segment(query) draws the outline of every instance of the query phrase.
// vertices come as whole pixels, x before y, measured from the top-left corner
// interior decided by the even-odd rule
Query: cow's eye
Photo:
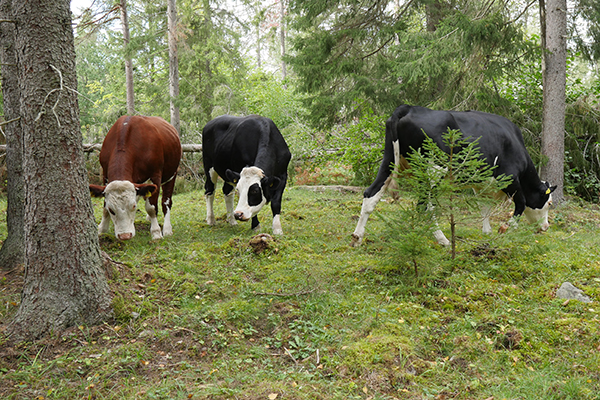
[[[109,212],[113,215],[116,215],[112,208],[109,208]]]

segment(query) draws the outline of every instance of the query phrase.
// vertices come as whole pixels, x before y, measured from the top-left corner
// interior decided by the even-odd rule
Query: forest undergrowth
[[[574,198],[550,212],[551,229],[543,234],[524,222],[506,234],[482,235],[475,217],[458,225],[457,257],[452,261],[448,249],[437,245],[432,236],[421,239],[429,251],[420,257],[417,277],[411,260],[394,245],[394,235],[402,228],[401,222],[391,226],[387,217],[396,214],[399,201],[386,196],[370,219],[364,244],[356,249],[348,245],[360,211],[362,194],[324,189],[316,191],[290,185],[284,195],[282,218],[284,234],[258,249],[249,244],[255,233],[244,222],[232,227],[226,223],[223,197],[220,190],[215,201],[217,226],[206,225],[204,193],[198,190],[175,194],[172,216],[174,236],[152,242],[144,213],[139,210],[134,239],[122,243],[109,234],[100,238],[101,248],[108,257],[105,265],[114,295],[114,319],[97,326],[77,326],[34,343],[12,344],[3,334],[18,306],[24,271],[1,272],[0,281],[0,398],[8,399],[462,399],[600,399],[600,246],[600,207]],[[567,280],[593,299],[592,303],[556,299],[555,290]],[[498,210],[492,219],[494,229],[510,215],[510,206]],[[264,208],[260,215],[262,231],[270,234],[270,210]],[[102,202],[94,199],[95,219],[100,220]],[[0,227],[0,237],[6,238],[5,222]],[[5,199],[0,204],[5,213]]]

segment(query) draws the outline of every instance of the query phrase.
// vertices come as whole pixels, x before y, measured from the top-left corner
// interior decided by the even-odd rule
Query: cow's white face
[[[544,231],[548,230],[549,226],[548,217],[548,213],[550,208],[552,204],[552,194],[550,193],[548,199],[544,205],[541,209],[535,209],[527,207],[525,208],[524,213],[529,223],[533,223],[540,222],[540,228]]]
[[[257,215],[262,208],[268,201],[268,200],[263,192],[262,183],[265,176],[263,170],[257,167],[246,167],[240,172],[236,187],[239,197],[238,203],[234,211],[234,215],[237,220],[246,221]]]
[[[128,181],[113,181],[108,184],[104,190],[105,204],[104,203],[105,211],[109,213],[114,226],[115,236],[122,240],[128,240],[135,236],[135,228],[134,223],[137,204],[137,196],[136,189],[133,183]]]

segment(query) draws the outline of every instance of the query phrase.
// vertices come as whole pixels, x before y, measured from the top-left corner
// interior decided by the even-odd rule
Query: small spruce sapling
[[[403,190],[408,189],[409,195],[415,199],[414,208],[407,213],[409,224],[412,217],[410,213],[428,219],[429,223],[418,223],[415,232],[419,234],[437,227],[436,221],[447,220],[450,226],[452,259],[456,257],[456,227],[463,220],[476,211],[478,216],[482,206],[489,204],[495,194],[510,184],[511,178],[501,175],[494,178],[493,171],[497,166],[490,166],[483,158],[478,145],[478,139],[464,138],[459,130],[449,129],[442,137],[441,147],[425,134],[426,138],[421,148],[412,151],[407,157],[410,168],[399,174],[398,183]],[[423,246],[423,235],[420,241],[409,239],[413,232],[398,230],[402,242],[410,242]],[[415,250],[410,250],[407,255],[413,254]],[[469,211],[465,216],[464,210]]]

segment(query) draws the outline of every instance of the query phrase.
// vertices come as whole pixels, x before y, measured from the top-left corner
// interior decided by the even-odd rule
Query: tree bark
[[[133,67],[129,46],[130,40],[130,34],[128,21],[126,0],[120,0],[120,16],[122,24],[123,40],[124,44],[126,85],[126,93],[127,111],[128,115],[135,115],[134,94]]]
[[[13,2],[14,14],[17,18],[15,47],[18,63],[20,94],[20,108],[24,147],[23,158],[23,172],[25,192],[24,236],[25,242],[25,280],[18,311],[8,328],[12,340],[34,340],[50,333],[57,332],[74,325],[98,323],[111,315],[111,295],[102,266],[102,260],[89,192],[82,145],[76,90],[75,53],[69,0],[29,0]]]
[[[178,60],[177,35],[176,33],[177,21],[177,17],[176,0],[168,0],[167,6],[168,22],[169,63],[169,81],[170,103],[170,110],[171,124],[174,126],[178,133],[180,133],[180,115],[179,108],[176,104],[179,96],[179,83]]]
[[[564,201],[564,140],[566,97],[566,46],[567,24],[567,7],[566,0],[540,0],[540,17],[543,29],[545,33],[543,42],[543,89],[542,144],[541,153],[547,157],[549,162],[541,168],[541,177],[557,187],[553,194],[553,200],[557,203]]]
[[[24,208],[25,201],[22,162],[22,155],[23,151],[21,123],[19,119],[20,112],[17,61],[15,51],[15,22],[2,22],[0,26],[0,55],[3,101],[3,112],[6,123],[3,129],[7,144],[6,148],[7,184],[7,225],[8,235],[0,250],[0,268],[7,270],[16,268],[23,264],[24,258],[24,239],[23,230]],[[12,9],[12,0],[0,0],[0,19],[12,20],[13,16]]]

